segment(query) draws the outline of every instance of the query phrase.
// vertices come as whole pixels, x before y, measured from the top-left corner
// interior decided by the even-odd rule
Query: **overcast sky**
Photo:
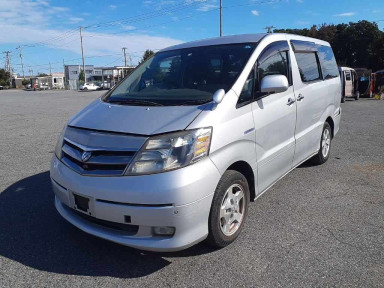
[[[0,37],[0,51],[12,51],[12,66],[16,72],[21,72],[18,46],[22,47],[26,75],[30,69],[35,74],[39,72],[49,72],[49,61],[53,71],[63,71],[63,59],[66,64],[81,64],[81,53],[78,26],[84,26],[84,51],[86,63],[101,66],[123,65],[124,61],[121,47],[127,47],[128,63],[136,64],[145,49],[156,50],[182,42],[219,36],[219,0],[118,0],[110,1],[92,0],[0,0],[0,26],[2,33]],[[367,1],[353,0],[223,0],[224,35],[263,32],[265,26],[272,25],[278,28],[302,28],[309,27],[313,24],[330,23],[338,24],[361,20],[378,21],[384,19],[384,6],[382,0],[373,0]],[[4,58],[0,58],[0,67],[4,67]],[[379,25],[380,29],[384,29],[384,20]]]

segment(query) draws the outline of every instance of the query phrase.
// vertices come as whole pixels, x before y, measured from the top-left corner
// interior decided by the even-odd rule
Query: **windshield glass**
[[[246,43],[238,44],[198,47],[167,51],[158,53],[138,67],[135,71],[120,83],[104,101],[130,105],[141,105],[145,106],[152,105],[196,105],[212,101],[212,97],[215,92],[220,89],[228,91],[237,79],[248,60],[256,45],[255,43],[250,44]]]

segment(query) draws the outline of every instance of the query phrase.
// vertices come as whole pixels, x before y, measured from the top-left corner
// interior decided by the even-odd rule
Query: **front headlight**
[[[125,173],[127,175],[148,174],[162,172],[184,167],[199,160],[208,155],[209,151],[212,131],[212,128],[203,128],[199,129],[166,134],[158,136],[150,137],[132,161]]]
[[[59,160],[60,159],[62,158],[62,148],[64,140],[64,137],[67,125],[65,125],[60,135],[55,148],[55,154]]]

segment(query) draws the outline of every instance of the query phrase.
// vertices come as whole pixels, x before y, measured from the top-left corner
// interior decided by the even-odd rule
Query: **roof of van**
[[[352,68],[348,67],[340,67],[342,71],[351,70],[356,71]]]
[[[232,35],[220,37],[206,39],[193,41],[180,44],[168,47],[159,51],[161,52],[179,49],[198,47],[204,46],[219,45],[231,44],[240,43],[256,43],[263,39],[263,38],[267,36],[278,37],[285,37],[289,39],[314,42],[318,44],[325,45],[329,46],[329,43],[318,39],[297,35],[293,34],[277,33],[266,34],[268,33],[261,33],[257,34],[248,34]]]
[[[189,42],[184,43],[169,47],[166,48],[160,51],[160,52],[178,49],[197,47],[203,46],[220,45],[239,43],[249,43],[258,42],[264,37],[269,34],[264,33],[260,33],[258,34],[248,34],[234,35],[219,37],[200,40]]]

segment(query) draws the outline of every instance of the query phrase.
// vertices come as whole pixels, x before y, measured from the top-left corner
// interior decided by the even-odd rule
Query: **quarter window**
[[[305,52],[307,53],[300,52],[296,52],[295,55],[297,62],[301,78],[303,82],[308,82],[312,81],[319,80],[321,79],[319,65],[317,59],[316,53],[314,52]]]

